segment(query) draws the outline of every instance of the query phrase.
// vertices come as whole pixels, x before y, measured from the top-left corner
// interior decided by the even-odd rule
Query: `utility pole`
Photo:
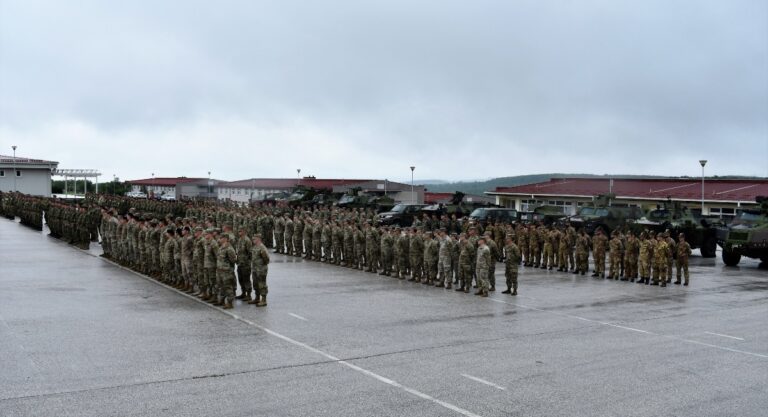
[[[300,175],[301,169],[297,169],[297,188],[300,184]]]
[[[414,193],[414,174],[415,166],[411,166],[410,168],[411,172],[411,184],[412,202],[415,203],[416,203],[416,197]]]
[[[17,190],[17,182],[16,156],[16,151],[17,147],[16,145],[12,145],[13,153],[13,191],[16,192]]]
[[[701,214],[703,217],[704,213],[704,199],[705,195],[704,180],[705,182],[704,168],[707,162],[707,160],[699,160],[700,164],[702,168],[701,187]]]

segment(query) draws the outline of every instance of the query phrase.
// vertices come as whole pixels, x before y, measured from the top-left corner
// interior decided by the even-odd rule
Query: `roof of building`
[[[201,181],[207,181],[207,178],[200,178],[178,177],[157,177],[153,178],[142,179],[134,180],[130,180],[126,182],[129,184],[135,185],[158,186],[175,186],[180,183],[189,183]],[[216,179],[211,181],[217,181]]]
[[[590,197],[611,192],[619,199],[665,200],[668,198],[685,201],[701,201],[701,179],[689,178],[665,179],[614,179],[612,188],[609,178],[553,178],[545,182],[509,187],[497,187],[495,191],[485,192],[492,195],[550,196],[571,197]],[[735,180],[705,179],[704,195],[705,201],[733,202],[754,203],[757,196],[768,196],[768,179],[741,179]]]
[[[367,179],[321,179],[305,177],[299,180],[298,178],[258,178],[248,179],[230,182],[224,182],[217,185],[221,187],[238,188],[273,189],[290,189],[299,185],[319,189],[331,189],[335,186],[357,184],[372,181]]]
[[[0,155],[0,164],[14,164],[18,166],[27,166],[32,165],[43,166],[58,165],[58,161],[51,161],[18,156],[14,157],[5,155]]]

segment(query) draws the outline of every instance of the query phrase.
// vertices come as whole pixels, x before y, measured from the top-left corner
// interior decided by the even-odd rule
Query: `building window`
[[[710,214],[712,215],[716,215],[721,217],[731,217],[735,216],[736,212],[735,208],[724,208],[714,207],[709,209]]]
[[[20,177],[22,176],[21,171],[22,170],[16,170],[16,177]]]
[[[5,177],[5,172],[4,170],[0,170],[0,177]]]

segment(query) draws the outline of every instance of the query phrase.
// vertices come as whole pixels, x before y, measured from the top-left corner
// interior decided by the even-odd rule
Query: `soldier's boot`
[[[257,307],[260,307],[267,306],[267,299],[266,295],[262,295],[260,298],[260,299],[256,304]]]
[[[241,300],[244,299],[245,295],[245,291],[242,291],[241,294],[236,296],[235,299]]]
[[[508,287],[508,289],[501,292],[503,294],[511,294],[511,288]]]
[[[606,277],[604,271],[601,275],[601,278],[605,279]]]
[[[484,297],[488,297],[489,295],[488,291],[483,291],[481,296]]]
[[[598,277],[598,273],[596,271],[590,276],[594,277]]]
[[[254,305],[258,303],[260,298],[260,296],[258,293],[254,293],[254,296],[252,300],[247,301],[247,304]]]
[[[221,298],[217,297],[214,302],[211,303],[215,306],[223,306],[224,304],[224,300]]]
[[[233,307],[232,302],[231,302],[227,300],[223,305],[223,309],[232,309]]]
[[[470,289],[468,285],[467,287],[464,288],[464,293],[470,293]]]
[[[579,273],[579,271],[577,270],[575,270],[571,273],[578,275]]]
[[[427,278],[424,278],[422,282],[420,282],[424,285],[429,285],[431,284],[431,280]]]
[[[682,284],[685,286],[688,286],[689,285],[689,281],[688,280],[684,280],[686,281]]]
[[[251,300],[251,293],[250,291],[246,291],[243,296],[242,301],[247,302]]]
[[[679,277],[674,283],[675,284],[680,285],[681,283],[681,281]]]
[[[630,282],[634,283],[635,282],[635,278],[634,277],[630,279]]]
[[[667,286],[667,282],[666,280],[662,280],[661,283],[660,287],[661,285],[661,287],[665,287]]]
[[[450,281],[448,281],[448,282],[445,286],[446,289],[452,289],[452,285]]]
[[[444,281],[438,281],[435,285],[435,287],[442,288],[446,287],[445,286],[443,282]]]
[[[483,295],[484,293],[485,292],[481,290],[477,290],[479,291],[476,291],[474,295],[478,296],[479,295]]]
[[[491,286],[489,290],[491,292],[495,292],[496,290],[495,291],[495,286]]]
[[[458,287],[454,290],[458,292],[464,291],[464,287],[462,286],[456,286]]]
[[[216,294],[210,293],[208,298],[204,300],[207,302],[212,303],[216,302],[218,298]]]
[[[196,296],[200,299],[205,299],[209,296],[208,295],[207,291],[204,291],[199,294]]]

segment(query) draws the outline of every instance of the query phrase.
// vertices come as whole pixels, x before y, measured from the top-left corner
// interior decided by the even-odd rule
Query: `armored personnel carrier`
[[[629,222],[630,228],[639,234],[644,228],[659,233],[669,230],[671,237],[677,239],[678,234],[683,233],[692,249],[700,249],[702,256],[706,258],[712,258],[716,256],[717,243],[716,234],[716,228],[721,222],[715,218],[706,218],[694,213],[679,202],[673,202],[669,199],[665,202],[658,204],[656,209],[651,210],[642,218]]]
[[[722,261],[729,266],[737,266],[743,256],[760,259],[764,264],[768,264],[768,197],[757,197],[756,201],[761,204],[759,208],[742,210],[732,222],[726,227],[718,227],[716,232],[717,242],[722,248]]]
[[[638,207],[630,207],[612,206],[611,202],[615,197],[614,193],[595,196],[593,205],[582,207],[577,214],[567,219],[574,228],[578,229],[583,227],[587,233],[591,235],[600,227],[609,237],[611,232],[641,218],[643,214],[642,210]]]

